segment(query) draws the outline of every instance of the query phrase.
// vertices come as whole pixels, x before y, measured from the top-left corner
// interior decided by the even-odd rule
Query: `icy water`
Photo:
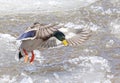
[[[0,19],[0,74],[0,83],[120,83],[120,1],[118,0],[99,0],[79,8],[74,9],[67,11],[50,11],[23,13],[18,14],[20,13],[1,14]],[[31,26],[34,22],[47,23],[56,23],[54,22],[62,23],[68,28],[76,29],[83,28],[87,28],[89,27],[92,31],[92,35],[89,40],[88,40],[80,46],[72,47],[61,47],[50,49],[43,50],[41,51],[35,50],[35,54],[36,56],[35,61],[32,65],[28,63],[27,64],[23,63],[23,60],[19,61],[18,60],[18,48],[20,44],[20,41],[15,41],[19,34],[20,34],[24,31],[26,27]]]

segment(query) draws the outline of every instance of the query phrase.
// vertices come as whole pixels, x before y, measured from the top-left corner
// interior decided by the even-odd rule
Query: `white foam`
[[[59,79],[59,75],[57,73],[53,73],[54,77],[57,79]]]
[[[24,79],[21,79],[20,83],[33,83],[33,81],[31,77],[26,74],[22,72],[21,75],[23,78]]]
[[[76,1],[71,0],[67,1],[69,0],[28,0],[30,1],[26,0],[18,0],[20,1],[16,0],[0,0],[0,9],[1,7],[0,11],[2,15],[3,12],[3,14],[7,13],[5,14],[10,13],[14,13],[29,12],[48,11],[61,11],[68,10],[77,9],[81,7],[83,7],[95,2],[96,1],[98,0],[74,0]]]
[[[69,22],[64,25],[67,29],[68,27],[68,32],[70,28],[72,30],[73,29],[77,29],[75,30],[80,29],[85,29],[83,28],[89,29],[93,31],[96,31],[101,28],[100,26],[96,25],[91,22],[88,24],[82,25],[84,24],[75,24],[71,22]]]
[[[69,22],[63,26],[65,26],[65,27],[69,28],[80,29],[85,28],[85,26],[72,23],[73,22]]]
[[[16,39],[16,38],[8,34],[4,34],[0,33],[0,39],[4,39],[5,41],[5,39],[9,41],[15,41]]]
[[[115,41],[111,39],[112,40],[110,40],[106,43],[106,47],[109,48],[109,47],[113,47],[113,46],[115,42]]]
[[[91,57],[93,56],[88,56],[84,57],[80,56],[79,58],[75,58],[68,61],[73,64],[78,65],[80,66],[80,70],[79,68],[76,73],[73,72],[73,75],[76,74],[77,77],[75,78],[81,80],[82,83],[104,83],[108,82],[106,83],[111,83],[111,78],[113,78],[113,76],[106,73],[112,72],[111,71],[111,69],[109,64],[107,60],[101,57],[95,56]],[[72,71],[74,70],[69,70]]]
[[[15,45],[19,46],[21,42],[20,41],[16,41],[16,38],[12,36],[9,34],[4,34],[0,33],[0,40],[6,42],[8,42],[8,44],[11,43]]]
[[[63,32],[68,32],[68,28],[60,28],[59,30]]]
[[[69,22],[63,26],[66,26],[64,27],[70,28],[74,28],[75,24],[70,22]]]
[[[38,50],[34,50],[35,58],[35,60],[39,61],[39,63],[42,63],[44,61],[44,57],[42,55],[41,57],[41,52]]]
[[[110,68],[109,64],[107,60],[101,57],[95,56],[91,57],[91,56],[82,57],[80,56],[79,58],[75,58],[68,61],[71,63],[75,63],[76,65],[76,62],[82,61],[83,62],[79,65],[82,66],[86,66],[87,68],[87,66],[92,68],[93,66],[96,67],[97,67],[98,64],[100,65],[98,67],[101,67],[99,68],[95,68],[98,69],[98,70],[103,68],[104,66],[105,71],[110,72]]]
[[[67,38],[71,38],[77,34],[71,32],[67,34],[66,37]]]
[[[19,61],[18,56],[18,51],[20,43],[20,41],[16,41],[16,38],[8,34],[4,34],[0,33],[0,41],[3,41],[1,42],[0,43],[0,48],[2,55],[1,53],[1,57],[7,57],[8,55],[7,56],[8,52],[13,53],[14,51],[15,55],[11,56],[12,57],[10,58],[15,57],[15,60],[18,61]],[[4,54],[5,54],[5,55],[4,56]]]
[[[96,31],[102,27],[96,25],[91,22],[90,21],[89,26],[92,31]]]
[[[12,78],[8,75],[3,75],[0,79],[0,83],[13,83],[17,80],[16,79],[15,77]]]
[[[25,77],[19,82],[22,83],[33,83],[33,81],[31,77]]]
[[[46,78],[45,83],[50,83],[50,81],[51,80],[47,79]]]
[[[104,11],[103,7],[99,6],[93,6],[92,4],[91,9],[93,9],[94,12],[100,11]]]
[[[119,19],[115,19],[117,20],[113,20],[110,24],[110,27],[109,27],[111,31],[111,33],[115,35],[115,37],[120,38],[120,23]]]

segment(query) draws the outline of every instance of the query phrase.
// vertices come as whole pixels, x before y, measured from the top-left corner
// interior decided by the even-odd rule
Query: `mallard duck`
[[[64,46],[68,46],[79,45],[83,42],[89,38],[90,34],[90,30],[85,30],[81,29],[76,31],[72,31],[77,35],[72,35],[71,38],[66,36],[65,33],[61,32],[60,30],[63,26],[64,25],[56,24],[41,24],[37,22],[38,23],[35,23],[30,27],[27,28],[24,33],[20,36],[19,36],[18,40],[21,40],[22,42],[20,46],[19,57],[19,59],[23,57],[24,54],[25,56],[24,61],[25,63],[28,62],[28,52],[31,52],[32,56],[31,55],[30,63],[33,63],[35,55],[34,54],[33,50],[37,49],[46,48],[53,47],[63,44]],[[57,43],[58,40],[62,42],[61,43]]]

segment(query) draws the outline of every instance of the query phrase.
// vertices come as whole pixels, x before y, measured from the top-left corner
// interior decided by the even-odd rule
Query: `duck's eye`
[[[61,40],[64,40],[65,38],[65,36],[61,36]]]

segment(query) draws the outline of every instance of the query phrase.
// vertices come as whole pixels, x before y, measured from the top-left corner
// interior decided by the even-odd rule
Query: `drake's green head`
[[[55,31],[53,35],[55,37],[59,40],[62,41],[62,42],[64,46],[68,46],[68,43],[66,39],[65,40],[65,36],[62,32],[58,31]]]

